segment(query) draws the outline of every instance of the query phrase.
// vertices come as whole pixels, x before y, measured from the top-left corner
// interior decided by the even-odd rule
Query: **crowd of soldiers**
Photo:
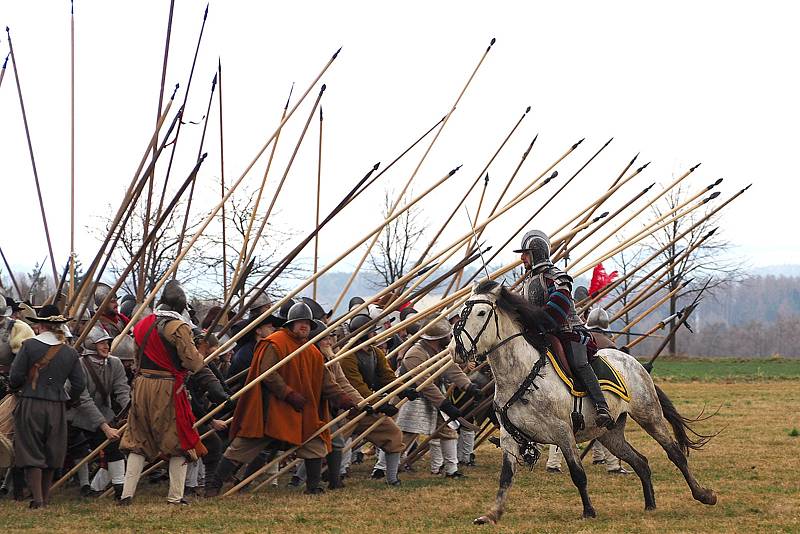
[[[7,297],[0,304],[0,490],[36,508],[47,506],[55,477],[74,470],[80,495],[89,499],[111,491],[119,505],[130,505],[148,463],[162,462],[162,469],[147,468],[151,481],[168,480],[167,503],[185,506],[188,496],[213,497],[254,474],[266,472],[277,486],[281,451],[295,451],[283,461],[297,463],[289,483],[312,495],[323,493],[323,476],[330,491],[343,487],[351,463],[363,457],[363,448],[373,446],[377,460],[370,477],[400,486],[399,471],[412,468],[406,460],[416,447],[428,446],[431,473],[454,480],[464,476],[464,466],[474,465],[476,426],[492,419],[492,383],[489,365],[449,363],[438,377],[424,365],[452,345],[453,327],[459,320],[458,313],[430,321],[420,320],[386,338],[369,342],[394,320],[405,321],[417,311],[409,304],[380,321],[381,302],[368,303],[356,296],[349,307],[362,306],[365,310],[311,345],[307,341],[324,330],[331,314],[309,297],[290,299],[274,313],[265,315],[271,303],[266,297],[254,301],[244,318],[223,331],[217,324],[223,309],[213,306],[201,320],[194,314],[182,285],[173,279],[165,285],[156,308],[143,314],[133,314],[138,304],[128,294],[118,301],[109,286],[101,285],[94,294],[96,322],[79,348],[73,348],[71,339],[82,331],[91,314],[73,320],[54,304],[34,307]],[[549,263],[549,240],[529,231],[520,250],[529,276],[522,293],[550,311],[573,370],[587,386],[602,421],[604,397],[595,398],[585,364],[587,351],[594,351],[608,323],[608,315],[600,308],[589,313],[590,338],[581,337],[584,329],[561,328],[572,310],[571,279]],[[374,402],[401,375],[420,368],[418,387],[407,386],[390,402]],[[607,464],[610,472],[627,473],[618,461],[597,449],[594,461]],[[335,359],[339,341],[356,336],[360,349]],[[558,451],[552,446],[547,471],[560,471]],[[333,418],[342,413],[355,423],[329,426]],[[400,351],[393,350],[422,329],[417,341]],[[142,317],[125,333],[131,315]],[[486,408],[467,412],[463,407],[480,404]],[[233,345],[228,336],[245,331]],[[240,388],[246,389],[235,401],[230,398]],[[85,459],[102,444],[101,454]],[[367,444],[354,441],[362,433]]]

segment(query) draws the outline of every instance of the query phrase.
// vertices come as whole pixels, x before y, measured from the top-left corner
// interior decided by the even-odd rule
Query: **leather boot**
[[[325,491],[320,486],[322,462],[322,458],[317,458],[313,459],[305,459],[306,475],[306,489],[304,493],[312,495],[322,493]]]
[[[205,497],[215,497],[219,495],[221,489],[225,483],[232,478],[235,473],[241,466],[238,462],[235,462],[223,456],[219,462],[216,470],[205,485]]]
[[[327,472],[328,490],[343,488],[345,484],[342,482],[340,474],[342,461],[342,453],[341,449],[335,449],[326,456],[327,466]]]
[[[575,369],[576,373],[586,389],[595,407],[597,414],[595,424],[599,427],[604,427],[608,429],[614,428],[615,423],[609,412],[608,406],[605,399],[594,371],[589,364]]]

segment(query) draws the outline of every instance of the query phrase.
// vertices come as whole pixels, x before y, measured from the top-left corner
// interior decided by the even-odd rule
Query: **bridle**
[[[469,300],[465,303],[458,322],[454,329],[454,337],[457,351],[466,359],[474,359],[475,361],[482,362],[493,352],[515,338],[523,335],[523,332],[519,332],[504,339],[501,338],[499,332],[499,319],[496,310],[496,302],[486,299],[476,299],[474,300]],[[464,329],[468,319],[475,304],[485,304],[490,306],[491,308],[478,332],[474,336]],[[477,342],[483,334],[488,326],[493,317],[495,324],[496,338],[501,341],[481,354],[477,354]],[[471,349],[467,350],[464,345],[461,335],[465,335],[471,344]]]

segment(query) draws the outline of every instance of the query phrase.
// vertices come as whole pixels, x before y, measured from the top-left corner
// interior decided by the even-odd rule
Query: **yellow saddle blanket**
[[[631,397],[627,386],[623,378],[613,366],[605,359],[603,355],[597,355],[591,363],[601,388],[601,390],[610,392],[618,396],[625,401],[630,401]],[[556,373],[568,388],[571,394],[576,397],[584,397],[588,394],[580,383],[573,380],[564,370],[549,348],[546,354]]]

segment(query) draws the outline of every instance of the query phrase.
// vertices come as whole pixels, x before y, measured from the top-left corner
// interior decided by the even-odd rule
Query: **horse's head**
[[[466,301],[460,314],[460,319],[454,330],[454,339],[456,347],[456,361],[463,363],[467,361],[483,360],[493,343],[500,339],[499,328],[499,320],[497,312],[497,300],[500,294],[501,288],[500,284],[490,281],[475,286],[470,296]]]

